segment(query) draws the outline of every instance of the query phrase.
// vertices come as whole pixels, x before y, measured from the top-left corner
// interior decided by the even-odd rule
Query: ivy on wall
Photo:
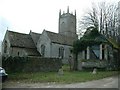
[[[73,47],[73,52],[76,53],[80,52],[81,51],[86,49],[88,47],[86,46],[100,45],[101,43],[105,43],[110,44],[109,41],[105,38],[106,37],[99,33],[99,32],[96,28],[92,27],[90,28],[91,30],[88,29],[86,32],[83,37],[82,37],[78,40],[74,42]]]

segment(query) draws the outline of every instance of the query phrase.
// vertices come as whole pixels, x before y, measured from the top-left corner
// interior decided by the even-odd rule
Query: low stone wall
[[[81,60],[79,61],[78,62],[78,70],[87,69],[91,69],[96,68],[103,69],[107,68],[107,64],[108,65],[106,60],[82,60],[84,61]]]
[[[62,66],[62,60],[57,58],[48,58],[34,57],[10,57],[6,59],[3,59],[2,62],[2,66],[7,70],[5,71],[12,72],[39,72],[44,71],[42,72],[54,71],[58,71]]]
[[[82,67],[91,68],[93,67],[94,69],[94,67],[99,68],[105,68],[107,66],[105,62],[99,62],[101,61],[97,62],[82,62]]]

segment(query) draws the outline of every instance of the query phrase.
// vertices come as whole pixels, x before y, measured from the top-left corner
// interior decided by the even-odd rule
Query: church
[[[59,20],[58,24],[59,28],[58,33],[50,32],[52,31],[43,30],[43,32],[41,34],[30,31],[29,34],[26,34],[12,31],[8,30],[6,32],[4,39],[2,43],[2,55],[6,57],[13,56],[13,57],[16,56],[24,57],[29,56],[33,56],[53,58],[61,58],[63,62],[63,63],[67,63],[68,59],[71,54],[72,46],[74,41],[78,39],[78,37],[76,33],[76,11],[73,13],[75,14],[69,13],[69,6],[66,13],[61,13],[61,9],[59,12]]]

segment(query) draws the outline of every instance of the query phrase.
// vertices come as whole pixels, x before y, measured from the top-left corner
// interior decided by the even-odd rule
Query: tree
[[[79,29],[83,29],[90,30],[86,28],[90,27],[93,27],[98,28],[99,24],[98,15],[97,17],[98,14],[96,5],[94,3],[94,7],[93,5],[92,10],[89,10],[82,18],[79,22],[79,24],[81,28]]]
[[[72,49],[73,55],[73,59],[74,61],[73,70],[77,71],[75,70],[79,69],[77,68],[78,64],[78,57],[77,59],[80,47],[79,46],[80,42],[79,38],[78,40],[74,41],[73,46],[73,51]]]
[[[77,70],[78,62],[78,56],[79,52],[80,52],[84,50],[89,46],[90,46],[90,47],[95,45],[99,45],[103,43],[105,44],[106,43],[111,45],[107,39],[105,38],[106,37],[101,34],[100,33],[96,27],[90,27],[86,29],[89,31],[87,32],[82,36],[84,37],[82,37],[76,41],[74,42],[73,47],[74,61],[74,65],[73,70]]]
[[[113,37],[117,35],[118,33],[117,34],[118,30],[117,32],[118,24],[117,9],[117,5],[115,4],[108,4],[105,2],[101,2],[97,4],[93,3],[92,5],[93,5],[91,10],[88,11],[82,18],[79,22],[80,28],[79,28],[80,30],[78,31],[82,32],[81,30],[85,29],[89,30],[91,29],[87,29],[87,28],[92,26],[96,28],[100,31],[100,33],[104,34],[106,37],[111,36]]]
[[[116,36],[117,32],[117,26],[118,28],[117,24],[118,20],[116,19],[118,19],[117,14],[117,5],[115,4],[107,4],[104,2],[103,2],[99,4],[100,12],[100,21],[99,19],[100,23],[100,32],[106,36],[106,37],[113,36],[113,37]]]

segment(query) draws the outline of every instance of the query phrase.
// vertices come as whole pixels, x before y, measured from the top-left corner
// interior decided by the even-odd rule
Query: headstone
[[[97,73],[97,69],[95,68],[94,67],[92,74],[96,74]]]
[[[58,75],[62,76],[60,75],[63,75],[63,69],[59,69],[58,74]]]

